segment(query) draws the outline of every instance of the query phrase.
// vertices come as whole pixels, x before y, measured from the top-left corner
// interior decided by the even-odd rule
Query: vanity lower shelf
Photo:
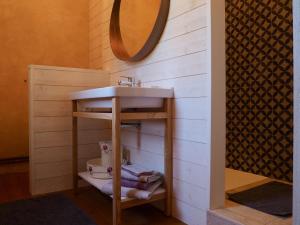
[[[121,200],[121,205],[122,209],[124,209],[139,205],[145,204],[157,201],[162,200],[166,198],[165,191],[166,190],[162,188],[158,188],[153,194],[150,200],[141,200],[139,199],[122,197]],[[95,179],[90,176],[89,173],[90,172],[81,172],[77,175],[87,182],[96,188],[101,191],[102,187],[109,181],[107,180],[99,179]],[[112,197],[113,199],[113,196],[109,196]]]

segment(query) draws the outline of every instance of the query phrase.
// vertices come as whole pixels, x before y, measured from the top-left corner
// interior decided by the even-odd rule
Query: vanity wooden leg
[[[172,196],[173,182],[172,184],[173,176],[173,155],[172,134],[172,104],[173,100],[171,99],[165,99],[165,112],[167,112],[168,116],[165,120],[165,159],[164,163],[165,183],[166,190],[165,209],[165,215],[170,216],[172,212]]]
[[[77,117],[72,117],[72,152],[73,158],[72,156],[73,172],[73,186],[74,194],[77,194],[78,192],[78,121]],[[77,112],[77,101],[73,99],[72,104],[73,112]]]
[[[120,126],[121,128],[120,113],[121,112],[120,105],[120,99],[118,98],[113,98],[112,103],[112,135],[113,157],[113,225],[121,225],[121,135],[121,131]]]

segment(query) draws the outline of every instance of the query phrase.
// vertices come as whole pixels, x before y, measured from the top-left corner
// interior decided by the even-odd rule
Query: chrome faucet
[[[119,77],[128,79],[126,81],[122,80],[118,80],[118,85],[121,86],[135,87],[139,87],[141,86],[141,82],[139,81],[136,82],[135,78],[133,77],[125,76],[121,76]]]

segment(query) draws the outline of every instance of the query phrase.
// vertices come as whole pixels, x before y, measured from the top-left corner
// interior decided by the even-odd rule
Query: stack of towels
[[[151,170],[146,170],[136,165],[123,165],[121,172],[121,196],[124,197],[134,198],[141,199],[150,199],[153,193],[162,186],[163,181],[162,180],[162,175],[158,172]],[[113,192],[112,184],[111,180],[102,187],[101,191],[111,196]]]

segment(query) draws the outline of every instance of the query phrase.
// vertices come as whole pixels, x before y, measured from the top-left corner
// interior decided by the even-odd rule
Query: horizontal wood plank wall
[[[209,9],[208,0],[171,0],[171,7],[168,22],[162,38],[153,53],[143,61],[136,63],[127,63],[117,60],[112,53],[109,43],[109,23],[113,0],[90,0],[90,67],[96,69],[102,69],[111,73],[111,82],[115,85],[120,75],[133,76],[142,81],[142,85],[147,87],[156,86],[175,89],[174,118],[174,188],[173,215],[190,225],[206,225],[206,212],[209,206],[209,197],[210,123],[210,91],[209,70],[208,37]],[[123,144],[131,150],[133,161],[154,169],[163,171],[163,124],[158,122],[144,122],[139,134],[135,129],[127,129],[122,131]]]
[[[38,66],[31,66],[29,74],[30,116],[30,170],[31,192],[34,195],[70,189],[72,186],[72,119],[71,115],[72,107],[71,101],[68,98],[70,92],[87,89],[94,87],[101,87],[109,85],[109,81],[107,73],[94,70],[90,70],[66,68]],[[98,157],[100,156],[100,151],[97,142],[100,140],[106,140],[111,138],[110,125],[107,121],[97,121],[89,119],[79,119],[79,168],[83,171],[87,159]]]

